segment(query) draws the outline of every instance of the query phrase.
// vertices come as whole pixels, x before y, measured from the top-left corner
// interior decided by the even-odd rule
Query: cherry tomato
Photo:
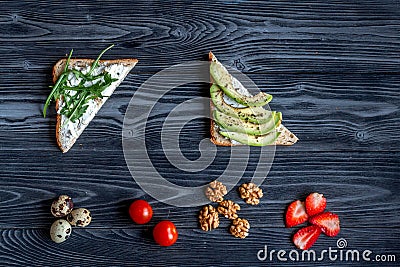
[[[170,221],[165,220],[160,222],[154,227],[153,231],[153,235],[154,239],[159,245],[164,246],[170,246],[174,244],[177,240],[178,236],[178,232],[174,224]]]
[[[129,209],[129,213],[131,218],[135,223],[139,224],[143,224],[147,223],[151,220],[153,213],[152,208],[148,202],[144,200],[136,200],[130,205]]]

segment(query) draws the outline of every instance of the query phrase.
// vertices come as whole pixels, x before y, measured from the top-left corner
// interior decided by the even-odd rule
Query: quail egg
[[[66,195],[61,195],[56,199],[54,200],[51,206],[51,211],[52,215],[59,218],[59,217],[63,217],[69,214],[73,209],[73,203],[71,197],[70,197]]]
[[[70,224],[74,226],[77,226],[84,227],[90,224],[92,218],[91,215],[90,211],[84,208],[77,208],[79,209],[74,209],[69,215],[68,213],[67,219]]]
[[[50,231],[50,236],[53,241],[57,243],[61,243],[65,241],[70,237],[72,230],[72,228],[69,222],[63,219],[58,219],[60,220],[56,220],[52,225]]]

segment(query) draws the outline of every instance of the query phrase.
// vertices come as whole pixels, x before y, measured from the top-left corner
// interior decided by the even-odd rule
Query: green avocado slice
[[[211,100],[214,104],[218,110],[224,113],[233,117],[239,118],[239,119],[257,124],[262,124],[268,122],[271,118],[272,112],[261,107],[254,107],[236,108],[231,106],[225,102],[223,96],[223,92],[217,84],[213,84],[210,89]]]
[[[213,115],[214,119],[219,126],[231,132],[245,133],[251,135],[264,135],[272,131],[281,124],[282,117],[282,113],[273,111],[271,117],[269,121],[263,124],[254,124],[249,122],[245,122],[239,119],[225,114],[217,110],[214,110]]]
[[[248,135],[244,133],[231,132],[227,132],[221,131],[219,133],[223,136],[236,141],[240,142],[240,143],[252,146],[264,146],[272,144],[276,141],[280,134],[280,132],[274,131],[269,133],[265,135],[258,136]]]
[[[233,85],[232,77],[226,69],[220,64],[215,62],[211,62],[210,67],[210,73],[215,82],[224,92],[228,96],[237,102],[243,105],[248,106],[253,106],[255,107],[260,106],[264,106],[272,100],[272,95],[266,94],[268,93],[261,92],[256,95],[251,97],[243,95],[236,90]]]

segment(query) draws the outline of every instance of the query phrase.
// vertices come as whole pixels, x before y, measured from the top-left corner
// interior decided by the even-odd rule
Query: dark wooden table
[[[256,256],[261,249],[291,251],[294,247],[290,239],[295,229],[285,229],[283,218],[285,209],[290,202],[315,191],[324,193],[328,200],[328,209],[340,215],[342,230],[336,238],[321,237],[313,247],[318,253],[327,248],[337,249],[337,239],[344,238],[347,242],[346,250],[371,250],[371,262],[331,260],[326,256],[322,262],[280,261],[274,253],[273,265],[338,265],[396,266],[400,260],[400,165],[400,109],[400,4],[397,0],[373,1],[211,1],[206,3],[166,1],[65,1],[61,4],[54,1],[0,1],[0,266],[270,266],[271,260],[260,261]],[[197,214],[199,207],[177,208],[157,201],[144,193],[131,176],[123,155],[121,136],[124,115],[131,97],[140,85],[158,71],[176,64],[194,60],[204,60],[211,49],[224,64],[237,68],[248,76],[263,90],[273,94],[272,108],[283,112],[284,124],[301,139],[293,147],[278,147],[272,168],[262,185],[265,195],[260,206],[243,206],[242,214],[252,225],[250,236],[243,240],[233,238],[227,231],[229,220],[223,220],[219,229],[208,234],[198,229]],[[51,84],[51,69],[53,64],[73,48],[76,56],[93,58],[112,42],[116,45],[104,58],[136,57],[140,61],[92,122],[70,152],[62,155],[55,142],[55,111],[44,119],[41,112]],[[69,241],[57,245],[49,239],[49,229],[53,219],[49,211],[51,200],[62,193],[72,196],[77,206],[91,209],[94,219],[89,228],[75,229]],[[191,174],[181,171],[168,163],[162,150],[158,133],[150,131],[148,139],[153,162],[160,172],[172,182],[200,185],[215,179],[225,167],[226,157],[218,157],[207,171]],[[207,96],[207,84],[190,84],[173,90],[161,100],[152,125],[159,126],[175,105],[198,96]],[[199,157],[198,142],[208,136],[208,119],[188,124],[180,135],[183,153],[192,160]],[[168,218],[177,224],[180,239],[173,247],[161,248],[154,243],[149,234],[154,223]],[[133,224],[126,212],[130,203],[135,198],[147,199],[153,206],[155,215],[151,223],[144,227]],[[258,155],[255,151],[241,182],[248,181],[252,176]],[[383,255],[382,260],[395,256],[396,262],[377,262],[376,255]],[[232,191],[228,197],[239,201],[236,192]],[[229,153],[229,148],[218,148],[223,152]]]

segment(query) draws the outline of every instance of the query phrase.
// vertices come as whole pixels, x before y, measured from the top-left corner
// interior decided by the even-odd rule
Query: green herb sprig
[[[69,63],[73,52],[73,48],[69,53],[64,70],[60,75],[54,86],[49,87],[53,89],[46,100],[43,110],[43,116],[46,117],[46,111],[52,100],[56,100],[62,97],[65,104],[61,107],[60,114],[66,116],[72,123],[81,118],[86,111],[89,105],[89,101],[98,98],[103,98],[102,92],[114,82],[119,80],[111,77],[111,74],[105,71],[102,73],[97,75],[93,75],[93,72],[98,65],[99,60],[105,52],[114,46],[113,44],[102,51],[92,65],[88,73],[86,74],[74,69],[69,69]],[[76,79],[81,79],[78,85],[74,86],[68,86],[67,81],[70,74],[74,75]],[[86,86],[84,85],[90,82],[90,86]]]

